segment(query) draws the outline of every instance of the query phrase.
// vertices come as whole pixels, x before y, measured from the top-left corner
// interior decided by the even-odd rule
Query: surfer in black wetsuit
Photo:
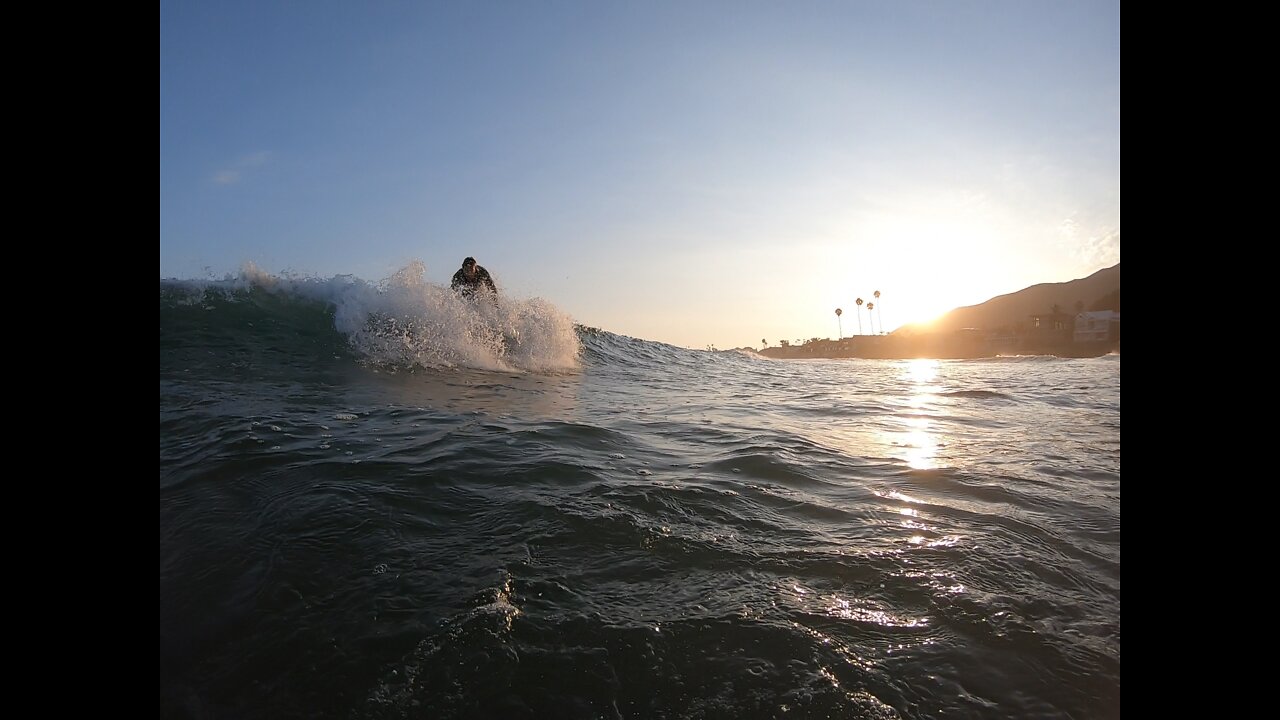
[[[479,266],[473,257],[466,257],[461,267],[452,277],[451,288],[464,297],[472,297],[480,287],[485,287],[496,296],[497,292],[496,287],[489,273],[483,266]]]

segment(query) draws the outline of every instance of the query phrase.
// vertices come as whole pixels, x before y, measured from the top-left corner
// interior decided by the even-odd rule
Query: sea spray
[[[550,373],[578,370],[582,348],[571,317],[543,298],[482,295],[472,298],[462,297],[442,285],[425,280],[425,264],[415,260],[383,280],[372,283],[346,274],[327,278],[267,273],[249,262],[238,275],[218,280],[162,281],[161,291],[176,304],[204,303],[208,310],[231,303],[252,302],[274,297],[277,302],[323,304],[332,315],[332,324],[362,361],[386,369],[447,368]]]

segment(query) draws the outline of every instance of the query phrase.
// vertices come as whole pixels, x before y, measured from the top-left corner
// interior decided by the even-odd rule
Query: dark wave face
[[[506,300],[477,307],[419,280],[413,268],[387,283],[247,277],[221,282],[160,284],[160,482],[161,716],[168,718],[1110,718],[1120,713],[1120,357],[1087,359],[1017,358],[971,361],[772,361],[742,353],[693,351],[577,326],[548,302]]]

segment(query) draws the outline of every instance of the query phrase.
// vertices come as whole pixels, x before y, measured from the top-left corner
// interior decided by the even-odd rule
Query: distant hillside
[[[1038,284],[1013,293],[998,296],[981,304],[954,309],[932,323],[905,327],[903,331],[949,332],[965,328],[975,328],[990,331],[1002,328],[1014,329],[1028,325],[1031,316],[1049,314],[1056,305],[1059,312],[1073,314],[1077,312],[1078,304],[1086,311],[1106,309],[1119,310],[1120,264],[1098,271],[1088,277],[1067,282]]]

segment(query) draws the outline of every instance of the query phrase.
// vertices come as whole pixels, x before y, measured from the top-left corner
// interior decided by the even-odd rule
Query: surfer
[[[496,287],[489,273],[483,266],[479,266],[473,257],[466,257],[463,262],[461,268],[452,276],[451,288],[464,297],[472,297],[480,287],[485,287],[496,296],[497,292]]]

